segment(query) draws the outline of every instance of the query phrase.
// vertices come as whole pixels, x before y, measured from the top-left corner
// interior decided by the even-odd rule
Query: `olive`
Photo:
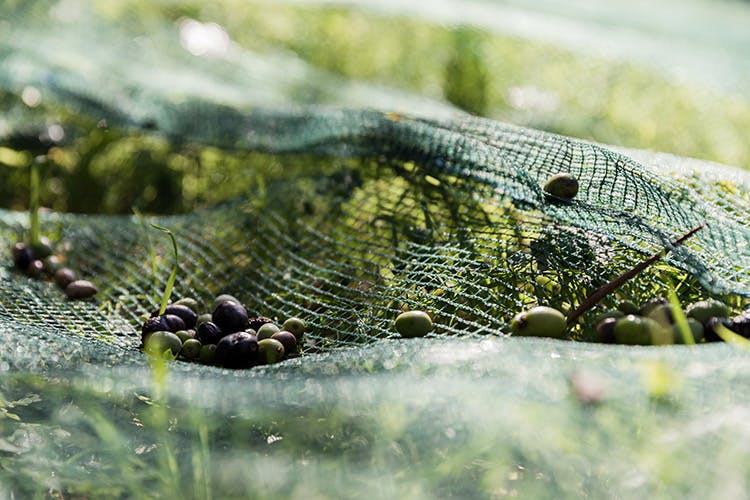
[[[152,317],[146,320],[142,326],[141,330],[142,338],[142,342],[145,342],[147,335],[156,331],[168,331],[174,333],[185,329],[184,323],[179,317],[171,315],[164,315],[162,316]]]
[[[408,338],[423,337],[433,329],[433,323],[431,318],[425,311],[413,310],[399,314],[395,320],[395,328],[403,338]]]
[[[658,322],[650,318],[633,315],[628,315],[618,319],[614,327],[614,333],[616,342],[621,344],[632,345],[644,345],[661,344],[668,341],[668,336],[662,332],[665,330]],[[671,328],[668,333],[671,335]]]
[[[181,341],[184,344],[187,340],[196,338],[195,337],[195,331],[193,330],[180,330],[176,332],[175,333]]]
[[[199,327],[202,323],[213,320],[212,319],[212,314],[210,313],[206,313],[198,316],[196,320],[196,323],[195,328]]]
[[[260,364],[273,364],[282,360],[284,356],[285,350],[283,345],[279,340],[269,338],[258,341],[258,356]]]
[[[557,338],[563,338],[567,327],[565,318],[561,312],[553,308],[545,306],[536,306],[527,311],[517,314],[511,322],[511,330],[514,335],[525,336],[539,336]]]
[[[33,278],[40,278],[44,271],[44,265],[41,260],[35,259],[30,263],[26,269],[26,273]]]
[[[57,285],[61,288],[65,289],[69,284],[77,279],[76,273],[72,270],[68,268],[61,268],[56,271],[54,275],[54,280]]]
[[[256,337],[243,331],[230,334],[224,337],[217,343],[216,354],[218,364],[224,367],[231,368],[248,368],[258,364],[258,358],[259,344]]]
[[[593,323],[594,325],[598,325],[605,320],[609,318],[613,318],[617,319],[626,315],[620,310],[609,310],[604,312],[603,312],[596,317]]]
[[[687,317],[695,319],[704,325],[713,317],[724,318],[729,317],[729,309],[727,305],[720,301],[713,299],[708,299],[697,302],[688,305],[685,311]]]
[[[736,333],[746,338],[750,337],[750,311],[746,311],[741,314],[731,319],[730,329]]]
[[[661,304],[656,306],[651,309],[647,316],[652,319],[658,322],[661,326],[666,327],[671,327],[674,322],[674,312],[672,304]]]
[[[237,302],[228,300],[219,304],[214,311],[212,315],[212,320],[223,332],[230,333],[241,332],[249,327],[249,321],[246,309]]]
[[[627,300],[623,300],[617,303],[617,309],[621,311],[626,315],[631,314],[638,314],[639,310],[638,306],[634,302]]]
[[[712,317],[704,324],[704,340],[707,342],[715,342],[723,340],[716,331],[717,326],[721,325],[728,329],[730,329],[732,322],[730,319],[722,317]]]
[[[190,297],[186,297],[178,300],[173,303],[176,305],[182,305],[186,306],[192,310],[192,311],[196,312],[200,309],[200,305],[196,299]]]
[[[49,275],[53,275],[60,268],[62,263],[60,258],[55,255],[51,255],[44,259],[43,258],[44,272]]]
[[[687,323],[692,335],[694,342],[698,343],[702,341],[704,336],[704,328],[702,324],[698,321],[693,318],[687,318]],[[672,326],[673,331],[674,343],[677,344],[682,344],[686,343],[684,338],[682,332],[677,324]]]
[[[657,297],[646,302],[641,306],[639,310],[638,315],[646,317],[655,308],[660,305],[665,305],[669,303],[668,300],[662,297]]]
[[[14,246],[12,250],[12,254],[14,265],[18,268],[22,270],[26,270],[31,262],[35,259],[34,251],[23,242],[17,242]]]
[[[606,343],[610,344],[615,342],[614,327],[618,319],[614,317],[609,317],[598,323],[596,327],[597,336],[597,340],[602,343]]]
[[[200,341],[203,344],[217,344],[225,335],[221,329],[214,323],[210,321],[205,322],[200,324],[196,331],[196,339]]]
[[[216,344],[206,344],[201,347],[199,355],[199,359],[202,364],[212,365],[216,364],[216,352],[217,348]]]
[[[169,314],[179,316],[185,324],[186,328],[193,328],[195,325],[198,317],[196,313],[187,306],[179,304],[171,304],[165,307],[164,314]],[[159,315],[159,309],[153,311],[151,315],[153,317]]]
[[[249,319],[249,328],[255,330],[256,332],[260,329],[263,324],[275,322],[271,319],[266,317],[254,317]]]
[[[279,331],[275,333],[269,338],[279,341],[283,345],[285,353],[288,355],[297,353],[297,347],[298,345],[296,337],[291,332],[285,331]]]
[[[305,332],[305,322],[301,319],[294,317],[286,319],[283,324],[281,329],[293,333],[297,340],[301,340]]]
[[[48,257],[54,253],[53,247],[49,239],[45,237],[40,237],[38,242],[36,244],[32,244],[31,247],[33,251],[36,258],[41,259]]]
[[[544,185],[543,189],[546,193],[561,199],[569,200],[575,197],[578,192],[579,186],[577,178],[573,175],[569,173],[558,173],[549,178]]]
[[[188,359],[195,359],[199,358],[202,347],[201,343],[196,339],[190,338],[183,342],[180,354],[184,357]]]
[[[212,303],[212,308],[215,309],[223,302],[227,301],[231,301],[235,302],[239,304],[241,303],[238,299],[233,296],[229,294],[220,294],[214,298],[213,305]]]
[[[273,323],[265,323],[257,330],[256,334],[259,340],[269,338],[276,332],[280,331],[279,327]]]
[[[168,349],[172,358],[176,357],[182,348],[182,343],[178,337],[174,333],[167,331],[157,331],[149,334],[145,341],[144,348],[145,352],[158,357],[163,357],[170,358],[166,353]]]
[[[64,291],[67,297],[71,299],[86,299],[94,296],[98,291],[95,285],[89,281],[85,280],[77,280],[71,282],[66,286]]]

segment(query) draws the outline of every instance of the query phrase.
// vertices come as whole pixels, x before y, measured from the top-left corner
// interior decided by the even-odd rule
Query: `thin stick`
[[[641,272],[667,254],[670,249],[665,249],[655,254],[596,290],[589,295],[578,308],[569,315],[566,321],[569,326],[584,313],[595,305],[606,296],[614,290]],[[677,247],[704,227],[703,224],[695,227],[672,243],[672,247]]]

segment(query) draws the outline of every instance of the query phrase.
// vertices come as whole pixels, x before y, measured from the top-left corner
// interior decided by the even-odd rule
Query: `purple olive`
[[[214,323],[210,321],[206,321],[199,325],[196,331],[196,337],[203,345],[210,344],[217,344],[225,335],[223,331]]]
[[[231,368],[249,368],[258,364],[259,359],[258,350],[259,350],[257,338],[245,332],[238,332],[227,335],[217,343],[216,354],[218,364],[224,367]]]
[[[186,328],[192,328],[195,326],[198,316],[192,309],[187,306],[178,304],[170,304],[165,309],[164,314],[169,314],[179,316],[185,324]],[[159,315],[159,309],[153,311],[151,315],[153,317]]]
[[[212,315],[212,320],[223,332],[232,333],[241,332],[249,327],[249,322],[246,309],[238,303],[230,300],[228,300],[219,304],[214,311]]]
[[[30,263],[34,260],[34,253],[32,249],[22,242],[17,242],[14,246],[12,250],[12,254],[14,265],[18,268],[25,271],[28,267]]]
[[[77,280],[77,276],[75,272],[68,268],[61,268],[56,271],[54,275],[54,281],[60,288],[64,289],[72,282]]]
[[[149,334],[155,331],[168,331],[174,333],[181,330],[185,330],[184,322],[178,316],[170,315],[164,315],[160,316],[152,317],[145,321],[142,326],[141,335],[142,344]]]
[[[297,340],[294,334],[288,331],[280,331],[271,335],[270,339],[274,339],[280,342],[283,346],[284,350],[287,355],[297,353]]]

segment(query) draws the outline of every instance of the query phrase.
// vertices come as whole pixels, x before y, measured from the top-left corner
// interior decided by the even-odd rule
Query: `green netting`
[[[301,316],[310,324],[303,356],[277,365],[237,371],[180,362],[151,366],[139,349],[139,325],[154,307],[171,265],[170,242],[129,215],[44,214],[41,230],[63,245],[71,266],[96,282],[101,291],[93,302],[69,302],[52,284],[28,278],[12,270],[9,248],[28,228],[25,212],[0,210],[0,263],[0,492],[3,496],[124,497],[533,497],[740,497],[748,480],[746,388],[750,367],[746,352],[725,344],[652,348],[589,344],[594,309],[572,330],[573,342],[508,337],[510,319],[521,309],[540,302],[569,311],[594,290],[698,224],[705,228],[618,292],[638,302],[672,288],[683,301],[712,296],[729,301],[738,313],[750,295],[750,173],[704,161],[608,146],[464,114],[446,104],[377,85],[356,83],[304,65],[287,52],[254,53],[234,45],[220,57],[196,57],[179,44],[187,13],[144,19],[96,4],[59,3],[48,17],[44,3],[10,4],[0,37],[0,92],[9,109],[0,123],[0,147],[33,152],[50,147],[37,133],[59,123],[67,135],[49,155],[109,156],[105,149],[86,152],[91,128],[124,140],[151,141],[174,156],[188,149],[226,160],[226,176],[214,185],[236,183],[231,195],[185,214],[147,217],[176,233],[182,259],[174,294],[208,301],[221,292],[233,293],[255,313],[276,317]],[[393,332],[392,320],[405,306],[432,311],[437,326],[429,338],[405,342]],[[546,199],[540,187],[552,173],[572,172],[581,180],[580,194],[569,204]],[[602,403],[581,404],[571,379],[602,383]],[[41,92],[41,105],[29,106],[29,88]],[[137,155],[126,166],[157,161]],[[71,22],[92,38],[70,33]]]

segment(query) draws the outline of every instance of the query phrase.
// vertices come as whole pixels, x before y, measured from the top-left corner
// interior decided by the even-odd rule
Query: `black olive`
[[[274,339],[280,342],[283,346],[284,350],[287,355],[292,354],[297,352],[297,340],[294,334],[288,331],[280,331],[271,335],[270,339]]]
[[[272,319],[265,317],[254,317],[249,319],[249,328],[254,330],[257,332],[261,326],[267,323],[273,323]]]
[[[596,327],[597,336],[597,340],[602,343],[606,343],[610,344],[615,342],[614,327],[618,319],[611,317],[605,319],[599,323]]]
[[[32,249],[22,242],[19,242],[14,245],[12,252],[13,261],[15,266],[20,269],[25,271],[34,259],[34,253]]]
[[[246,309],[238,303],[230,300],[221,303],[217,306],[212,315],[212,320],[223,332],[230,333],[241,332],[249,327],[249,322]]]
[[[32,248],[34,252],[36,258],[41,259],[51,256],[55,252],[49,239],[45,237],[40,237],[37,244],[32,244]]]
[[[89,281],[85,280],[77,280],[71,282],[66,286],[64,291],[67,297],[71,299],[87,299],[95,295],[98,291],[95,285]]]
[[[181,330],[185,330],[184,322],[178,316],[170,315],[164,315],[160,316],[152,317],[145,321],[142,327],[141,333],[142,333],[141,339],[143,343],[145,339],[150,333],[156,331],[168,331],[174,333]]]
[[[732,321],[726,318],[712,317],[706,322],[704,332],[704,340],[707,342],[713,342],[722,341],[722,339],[716,332],[714,328],[718,325],[721,325],[731,330]]]
[[[192,328],[195,326],[198,316],[192,309],[184,305],[176,304],[170,304],[165,309],[164,314],[169,314],[179,316],[185,324],[186,328]],[[160,313],[158,309],[152,312],[151,316],[154,317]]]
[[[219,327],[214,323],[210,321],[205,322],[200,324],[196,331],[196,337],[203,345],[210,344],[217,344],[225,335]]]
[[[217,343],[216,353],[218,365],[229,368],[250,368],[258,363],[258,342],[256,337],[245,332],[237,332],[224,337]]]
[[[76,273],[72,270],[68,268],[61,268],[56,271],[54,275],[54,279],[57,285],[62,288],[65,289],[69,284],[77,279]]]
[[[42,276],[44,269],[44,263],[40,260],[36,259],[31,262],[26,269],[26,273],[31,277],[35,278],[39,278]]]

